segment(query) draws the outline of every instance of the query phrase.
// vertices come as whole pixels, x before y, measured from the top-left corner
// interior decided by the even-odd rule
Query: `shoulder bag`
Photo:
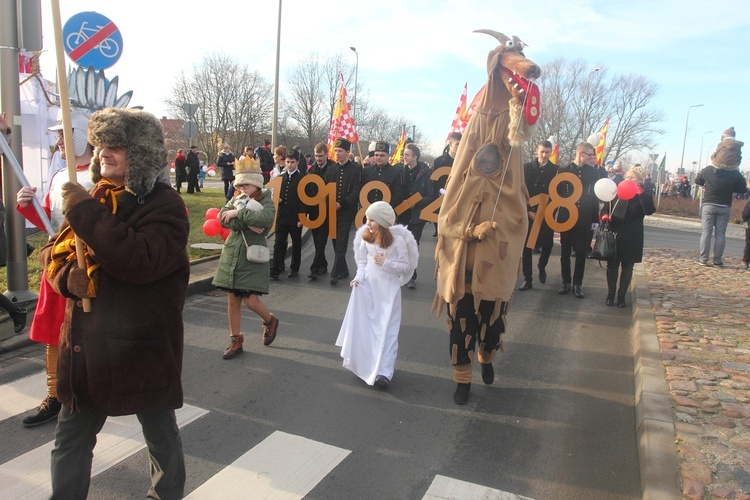
[[[591,258],[597,260],[616,260],[617,256],[616,234],[609,229],[609,221],[600,226],[595,238],[594,246],[591,254]]]
[[[239,231],[247,248],[246,255],[247,260],[252,263],[268,263],[270,259],[270,252],[267,246],[261,245],[248,245],[246,238],[245,240],[244,231]]]

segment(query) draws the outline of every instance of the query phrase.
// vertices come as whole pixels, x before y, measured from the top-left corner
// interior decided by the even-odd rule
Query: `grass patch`
[[[221,250],[206,250],[191,248],[191,244],[203,242],[222,243],[221,237],[207,237],[202,230],[202,226],[205,220],[205,213],[207,209],[212,207],[221,208],[224,204],[224,196],[223,189],[202,189],[200,193],[188,194],[182,193],[182,197],[188,210],[190,225],[190,231],[188,241],[188,256],[192,260],[219,254]],[[42,269],[38,261],[39,250],[47,243],[48,239],[46,232],[39,232],[27,237],[27,242],[34,246],[36,250],[27,258],[29,289],[38,292]],[[7,275],[3,271],[0,275],[0,290],[7,290]]]

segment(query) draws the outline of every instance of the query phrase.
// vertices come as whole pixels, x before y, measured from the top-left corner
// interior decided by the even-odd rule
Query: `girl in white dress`
[[[418,262],[418,246],[412,234],[403,225],[394,225],[395,213],[388,203],[379,200],[366,209],[367,222],[357,231],[354,241],[354,249],[357,272],[350,284],[352,291],[347,309],[336,343],[340,347],[344,366],[368,384],[387,388],[393,376],[398,347],[398,337],[401,319],[401,288],[410,278]]]

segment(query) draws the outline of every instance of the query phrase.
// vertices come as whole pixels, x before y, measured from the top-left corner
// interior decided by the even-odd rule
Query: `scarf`
[[[75,243],[75,234],[70,225],[65,225],[56,238],[51,251],[51,259],[46,270],[49,278],[53,278],[67,262],[77,261],[77,251]],[[116,186],[107,179],[103,178],[95,185],[92,191],[92,197],[98,200],[109,208],[114,215],[117,211],[117,196],[125,190],[125,186]],[[91,298],[95,297],[98,284],[98,273],[99,265],[92,256],[87,246],[83,246],[84,257],[87,274],[90,280],[87,293]]]

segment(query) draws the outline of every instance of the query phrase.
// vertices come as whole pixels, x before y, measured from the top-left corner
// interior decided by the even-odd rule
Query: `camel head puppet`
[[[489,53],[487,61],[488,78],[483,95],[472,116],[459,146],[448,181],[438,220],[439,238],[436,250],[436,264],[437,292],[433,306],[439,314],[444,302],[453,308],[465,293],[473,293],[477,312],[481,300],[496,302],[492,320],[500,314],[502,302],[510,301],[520,267],[521,255],[527,232],[527,208],[528,194],[523,178],[520,144],[532,135],[532,128],[539,116],[539,90],[531,81],[541,75],[541,69],[523,54],[524,43],[518,38],[490,30],[476,30],[496,38],[500,44]]]

